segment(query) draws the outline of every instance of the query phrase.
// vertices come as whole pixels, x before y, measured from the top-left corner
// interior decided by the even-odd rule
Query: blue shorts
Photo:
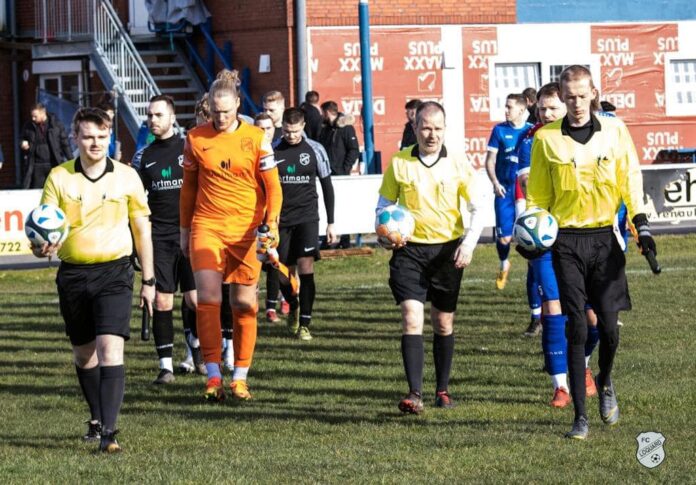
[[[543,302],[551,301],[560,299],[558,286],[552,262],[552,255],[551,251],[547,251],[539,257],[533,260],[532,261],[533,271],[539,286],[538,285],[539,292]]]
[[[496,220],[496,234],[498,238],[507,237],[512,236],[515,219],[515,184],[514,182],[504,187],[506,190],[506,195],[503,197],[494,196],[494,205]]]

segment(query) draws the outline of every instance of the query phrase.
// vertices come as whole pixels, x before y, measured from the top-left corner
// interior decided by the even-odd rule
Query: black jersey
[[[320,161],[311,145],[304,138],[298,145],[290,145],[283,139],[277,146],[274,151],[281,184],[283,192],[283,201],[279,226],[285,227],[307,222],[314,222],[319,220],[316,181],[317,175],[321,180],[330,176],[330,165],[324,160]]]
[[[184,140],[176,135],[164,140],[155,140],[141,151],[139,172],[144,186],[148,193],[148,201],[151,212],[152,234],[154,238],[163,239],[179,239],[179,204],[180,190],[183,183],[183,158]]]

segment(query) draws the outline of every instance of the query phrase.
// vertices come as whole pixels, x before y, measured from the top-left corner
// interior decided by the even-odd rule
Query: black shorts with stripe
[[[584,312],[586,303],[590,304],[596,312],[615,312],[632,309],[625,270],[625,255],[611,226],[597,228],[561,229],[552,250],[553,264],[558,283],[561,305],[565,314]]]
[[[412,299],[422,302],[431,301],[433,306],[443,312],[455,312],[463,273],[463,269],[457,269],[454,264],[454,254],[460,242],[459,239],[439,244],[429,244],[409,243],[402,248],[394,250],[389,264],[390,268],[389,286],[398,305],[405,300]]]
[[[303,257],[312,257],[316,260],[320,259],[318,236],[318,222],[307,222],[279,228],[279,241],[278,250],[280,261],[287,265],[293,266],[297,263],[297,259]]]
[[[121,336],[128,341],[130,334],[130,323],[132,306],[134,271],[129,258],[125,257],[114,261],[102,263],[79,265],[62,262],[57,273],[56,282],[58,290],[61,313],[65,323],[65,332],[74,346],[83,345],[93,341],[97,335],[111,334]]]
[[[158,292],[165,293],[175,293],[178,287],[183,292],[195,290],[195,282],[190,262],[190,260],[184,256],[180,248],[180,244],[178,240],[161,240],[155,239],[153,242],[154,266],[156,281],[156,288]]]

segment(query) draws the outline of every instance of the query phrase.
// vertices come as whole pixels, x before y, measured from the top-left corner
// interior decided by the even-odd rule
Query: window
[[[496,121],[504,120],[504,109],[507,96],[512,93],[522,93],[523,90],[530,86],[538,90],[541,84],[540,63],[496,63],[492,73],[493,77],[491,84],[491,120]]]
[[[691,116],[696,115],[696,59],[667,59],[665,72],[666,78],[665,86],[666,112],[667,116]]]

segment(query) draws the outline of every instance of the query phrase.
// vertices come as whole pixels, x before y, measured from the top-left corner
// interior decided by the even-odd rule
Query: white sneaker
[[[180,363],[178,367],[179,372],[186,374],[188,374],[193,373],[195,369],[193,361],[193,357],[190,355],[188,355],[185,360]]]

